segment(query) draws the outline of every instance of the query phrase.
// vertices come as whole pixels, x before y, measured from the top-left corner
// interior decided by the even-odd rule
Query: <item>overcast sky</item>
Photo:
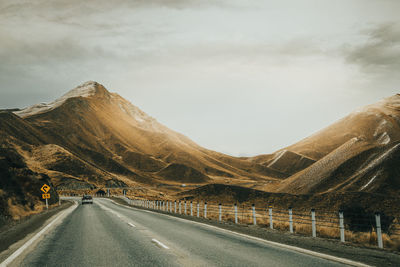
[[[116,92],[168,127],[184,134],[204,147],[233,155],[252,155],[268,153],[289,145],[325,127],[359,107],[400,92],[400,0],[281,0],[277,1],[215,0],[107,0],[92,1],[72,0],[38,0],[34,1],[0,0],[0,108],[23,107],[42,102],[50,102],[85,81],[94,80],[102,84],[111,91]]]

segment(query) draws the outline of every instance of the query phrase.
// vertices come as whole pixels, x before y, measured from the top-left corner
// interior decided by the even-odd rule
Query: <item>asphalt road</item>
[[[94,205],[80,205],[59,225],[41,240],[39,244],[22,260],[21,266],[338,266],[338,263],[280,248],[255,240],[172,217],[117,205],[106,199],[94,199]]]

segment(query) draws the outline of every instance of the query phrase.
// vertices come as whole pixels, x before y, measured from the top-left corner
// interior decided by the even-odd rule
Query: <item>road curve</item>
[[[342,264],[285,249],[272,246],[266,243],[187,221],[164,215],[126,207],[118,205],[107,199],[94,199],[94,205],[80,205],[58,226],[45,237],[21,262],[21,266],[338,266]]]

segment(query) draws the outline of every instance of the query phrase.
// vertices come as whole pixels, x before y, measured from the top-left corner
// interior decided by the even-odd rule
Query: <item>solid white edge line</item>
[[[130,223],[127,224],[130,225],[132,227],[136,227],[134,224]]]
[[[153,242],[165,249],[169,249],[169,247],[165,245],[156,239],[152,239]]]
[[[75,204],[60,214],[52,221],[30,239],[12,254],[4,261],[0,264],[1,267],[9,265],[11,263],[19,256],[31,245],[40,237],[53,225],[60,220],[60,218],[67,215],[73,211],[78,205],[75,202]]]
[[[372,266],[363,263],[330,255],[301,248],[272,241],[267,240],[244,234],[221,228],[216,226],[210,225],[204,223],[193,221],[189,219],[181,218],[162,213],[155,212],[150,210],[139,209],[132,206],[128,206],[117,203],[113,200],[107,199],[115,204],[126,208],[130,208],[135,210],[140,211],[162,215],[183,221],[204,226],[215,229],[221,231],[233,234],[255,240],[269,244],[274,246],[283,248],[305,254],[320,258],[329,260],[345,264],[353,266],[366,267]]]

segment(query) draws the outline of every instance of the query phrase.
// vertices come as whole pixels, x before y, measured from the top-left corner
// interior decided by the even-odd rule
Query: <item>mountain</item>
[[[307,138],[272,155],[255,156],[252,160],[274,169],[290,172],[287,168],[292,167],[294,171],[290,177],[270,187],[270,191],[298,194],[310,194],[330,192],[366,192],[388,194],[397,194],[400,189],[400,95],[398,94],[374,104],[358,109],[339,121]]]
[[[131,187],[140,188],[144,194],[161,197],[166,195],[170,196],[185,189],[182,185],[198,188],[197,193],[210,184],[218,184],[244,187],[276,194],[295,195],[319,195],[334,193],[338,196],[345,193],[378,194],[396,196],[400,189],[400,95],[396,95],[355,111],[348,116],[304,140],[271,154],[238,158],[203,148],[185,136],[166,127],[119,95],[110,92],[98,82],[89,81],[71,90],[60,98],[50,103],[36,105],[23,109],[0,110],[0,201],[0,215],[16,217],[40,209],[40,184],[50,183],[53,190],[66,190]],[[57,200],[57,191],[52,191],[56,197],[52,201]]]
[[[144,185],[189,183],[201,184],[228,179],[242,181],[267,181],[289,176],[287,174],[276,171],[257,163],[211,151],[201,147],[183,135],[171,130],[117,94],[111,93],[103,86],[95,82],[86,82],[70,91],[52,103],[35,105],[21,110],[3,111],[8,117],[7,126],[1,129],[10,146],[18,147],[27,166],[33,171],[47,175],[58,189],[69,189],[130,186],[139,184]]]

